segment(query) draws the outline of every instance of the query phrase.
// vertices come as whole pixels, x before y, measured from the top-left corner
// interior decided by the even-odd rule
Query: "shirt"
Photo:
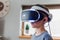
[[[46,31],[41,34],[37,36],[35,34],[33,35],[32,36],[31,40],[53,40],[51,36],[49,35],[47,31]]]

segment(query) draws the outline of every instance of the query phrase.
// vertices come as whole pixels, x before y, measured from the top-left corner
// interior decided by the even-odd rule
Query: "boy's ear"
[[[43,20],[44,24],[47,22],[48,22],[48,18],[46,17],[45,16]]]
[[[42,20],[45,22],[46,19]]]

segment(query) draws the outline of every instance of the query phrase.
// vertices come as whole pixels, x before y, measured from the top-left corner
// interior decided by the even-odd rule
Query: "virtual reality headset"
[[[52,16],[49,12],[42,8],[37,6],[33,6],[31,9],[27,9],[22,11],[21,16],[22,23],[23,22],[36,22],[42,20],[44,17],[43,13],[38,11],[39,10],[45,12],[48,16],[48,23],[52,18]]]

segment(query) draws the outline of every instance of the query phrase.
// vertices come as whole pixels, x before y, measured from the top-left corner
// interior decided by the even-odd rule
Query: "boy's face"
[[[46,17],[44,17],[41,21],[33,22],[31,24],[33,28],[38,28],[42,26],[44,26],[44,25],[47,21],[48,18]]]
[[[43,25],[43,21],[42,20],[37,22],[31,23],[31,24],[33,28],[38,28]]]

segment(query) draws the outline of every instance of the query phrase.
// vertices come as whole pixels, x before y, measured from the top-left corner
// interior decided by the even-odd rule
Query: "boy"
[[[31,22],[32,27],[35,28],[36,28],[35,34],[33,35],[32,36],[31,40],[52,40],[52,38],[45,29],[44,26],[44,24],[51,21],[52,16],[49,12],[49,11],[45,6],[39,5],[35,5],[33,6],[29,9],[23,11],[22,14],[22,21],[25,21],[23,22],[27,21]]]

